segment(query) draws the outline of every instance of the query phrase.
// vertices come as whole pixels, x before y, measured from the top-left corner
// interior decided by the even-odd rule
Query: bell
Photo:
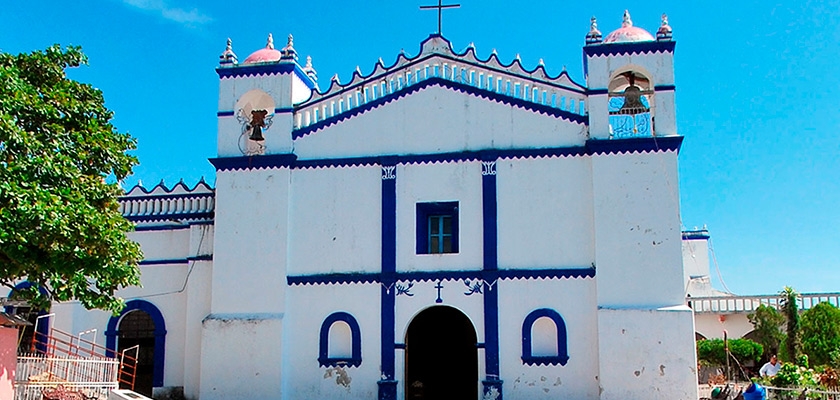
[[[267,110],[251,110],[251,116],[252,116],[250,125],[252,129],[252,133],[249,137],[250,140],[257,141],[263,141],[265,140],[262,133],[262,128],[266,126],[265,120],[267,115]]]
[[[641,101],[642,92],[640,88],[635,85],[635,77],[631,74],[629,77],[629,85],[625,90],[623,94],[624,102],[618,113],[621,114],[627,114],[631,115],[643,113],[648,111],[646,106]]]
[[[261,127],[258,125],[254,125],[253,128],[251,135],[249,137],[250,140],[255,141],[265,141],[262,131]]]

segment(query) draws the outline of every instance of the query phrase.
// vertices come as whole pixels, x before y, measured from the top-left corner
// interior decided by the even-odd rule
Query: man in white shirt
[[[775,376],[779,371],[782,365],[778,361],[776,355],[772,355],[769,362],[765,363],[761,368],[759,372],[760,376],[765,377],[770,377]]]

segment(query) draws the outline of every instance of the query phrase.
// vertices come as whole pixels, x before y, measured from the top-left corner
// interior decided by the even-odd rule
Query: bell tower
[[[220,57],[220,65],[216,70],[219,76],[218,135],[218,158],[292,153],[293,105],[308,99],[313,89],[317,88],[316,74],[310,58],[305,67],[298,64],[298,55],[294,47],[292,34],[288,36],[287,44],[281,49],[275,49],[273,37],[269,34],[265,48],[256,50],[240,64],[234,52],[229,38],[225,50]]]
[[[621,27],[603,38],[593,17],[584,48],[584,69],[589,90],[589,114],[590,138],[595,139],[619,139],[637,137],[677,136],[674,101],[674,79],[673,56],[675,45],[666,15],[662,14],[662,22],[655,37],[643,29],[633,25],[629,12],[625,11]]]

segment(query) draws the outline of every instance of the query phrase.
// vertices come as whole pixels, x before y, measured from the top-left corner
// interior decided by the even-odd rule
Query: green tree
[[[726,362],[726,355],[724,343],[722,339],[710,339],[706,340],[700,340],[696,341],[698,360],[714,365],[724,365]],[[730,353],[742,364],[747,361],[758,361],[764,351],[762,345],[751,340],[747,339],[730,339],[728,343]]]
[[[62,48],[56,44],[43,51],[14,55],[0,52],[0,284],[11,288],[24,279],[32,282],[32,288],[15,292],[17,297],[29,300],[37,307],[46,308],[50,301],[79,300],[86,308],[98,308],[119,312],[124,302],[115,296],[115,291],[122,287],[139,284],[138,262],[142,256],[138,245],[127,238],[125,233],[134,227],[119,213],[117,198],[122,192],[118,185],[107,181],[121,180],[130,174],[138,159],[125,153],[137,146],[134,138],[116,131],[110,121],[113,115],[104,105],[104,99],[100,90],[67,78],[65,69],[87,64],[87,59],[79,47]]]
[[[825,301],[804,312],[801,318],[801,349],[803,353],[808,355],[809,360],[814,366],[825,365],[837,366],[840,359],[840,309]]]
[[[756,309],[754,313],[748,315],[748,319],[754,327],[753,335],[756,341],[762,345],[764,350],[762,360],[769,360],[772,355],[778,354],[780,344],[785,336],[781,329],[785,321],[785,317],[774,307],[767,306],[762,304]]]
[[[782,309],[786,319],[786,330],[785,347],[788,361],[794,362],[797,358],[799,354],[799,343],[800,319],[798,303],[797,302],[799,295],[793,288],[786,286],[780,293]]]

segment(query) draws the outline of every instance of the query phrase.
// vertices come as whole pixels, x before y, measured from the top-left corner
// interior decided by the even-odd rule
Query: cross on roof
[[[438,0],[438,5],[420,6],[420,10],[437,9],[438,11],[438,29],[437,34],[442,36],[441,29],[441,17],[443,9],[454,8],[459,8],[461,4],[453,4],[443,5],[442,0]]]

